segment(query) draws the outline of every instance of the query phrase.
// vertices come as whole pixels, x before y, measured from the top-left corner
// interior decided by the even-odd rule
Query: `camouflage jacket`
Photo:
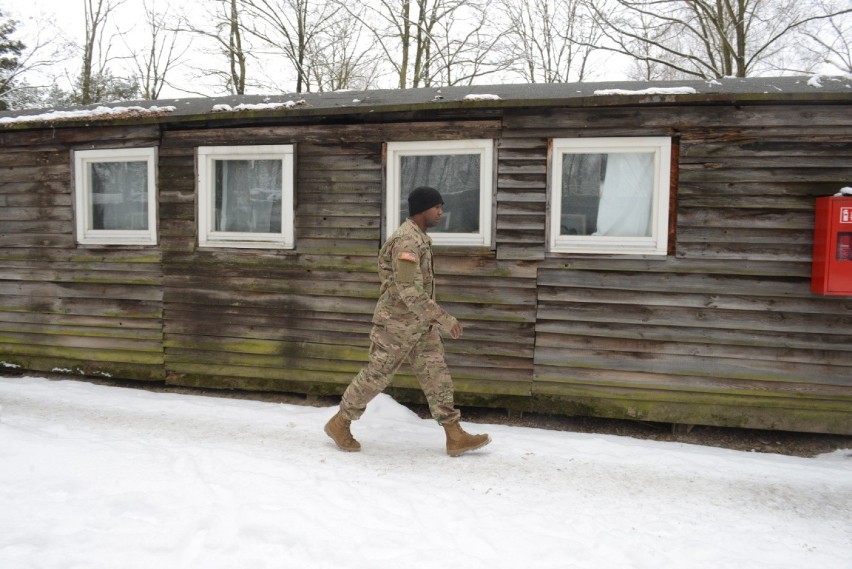
[[[458,321],[443,310],[434,300],[434,275],[431,246],[431,238],[409,218],[391,235],[379,253],[378,262],[378,270],[381,281],[380,296],[372,319],[373,323],[383,325],[392,324],[406,328],[426,328],[430,325],[437,324],[449,331]]]

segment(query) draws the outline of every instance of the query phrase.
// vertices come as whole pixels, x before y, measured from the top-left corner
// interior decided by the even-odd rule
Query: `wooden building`
[[[12,370],[144,380],[183,386],[322,394],[339,394],[366,360],[370,319],[378,291],[375,258],[384,236],[401,220],[408,183],[436,184],[447,199],[447,225],[434,235],[439,302],[467,325],[463,339],[446,343],[460,404],[657,421],[852,434],[852,297],[822,297],[810,292],[814,200],[852,184],[852,80],[826,78],[762,78],[702,82],[481,86],[146,102],[84,109],[0,113],[0,366]],[[417,401],[419,391],[411,373],[404,369],[391,388],[397,398]]]

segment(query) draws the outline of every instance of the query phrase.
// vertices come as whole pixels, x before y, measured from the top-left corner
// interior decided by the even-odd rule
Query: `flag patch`
[[[401,260],[412,262],[416,262],[417,258],[416,254],[409,252],[400,252],[399,257],[400,261]]]

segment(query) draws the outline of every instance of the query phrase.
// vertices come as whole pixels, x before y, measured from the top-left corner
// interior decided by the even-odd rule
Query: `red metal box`
[[[817,198],[816,203],[812,269],[811,290],[816,293],[825,295],[852,296],[852,197],[844,196]]]

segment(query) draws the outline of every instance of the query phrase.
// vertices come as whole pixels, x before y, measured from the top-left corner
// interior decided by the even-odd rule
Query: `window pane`
[[[91,198],[91,226],[87,229],[100,230],[146,230],[148,226],[148,170],[146,161],[129,161],[125,162],[90,162]]]
[[[282,179],[282,160],[216,160],[215,165],[215,196],[214,231],[261,233],[281,233]]]
[[[431,230],[435,232],[466,233],[477,233],[480,229],[480,164],[481,156],[477,154],[455,154],[451,155],[400,156],[401,185],[400,219],[408,218],[408,194],[418,186],[430,186],[436,188],[441,194],[444,200],[444,213],[440,225]]]
[[[653,198],[653,153],[647,153],[564,154],[562,166],[562,214],[560,235],[566,235],[651,236],[651,209]]]

